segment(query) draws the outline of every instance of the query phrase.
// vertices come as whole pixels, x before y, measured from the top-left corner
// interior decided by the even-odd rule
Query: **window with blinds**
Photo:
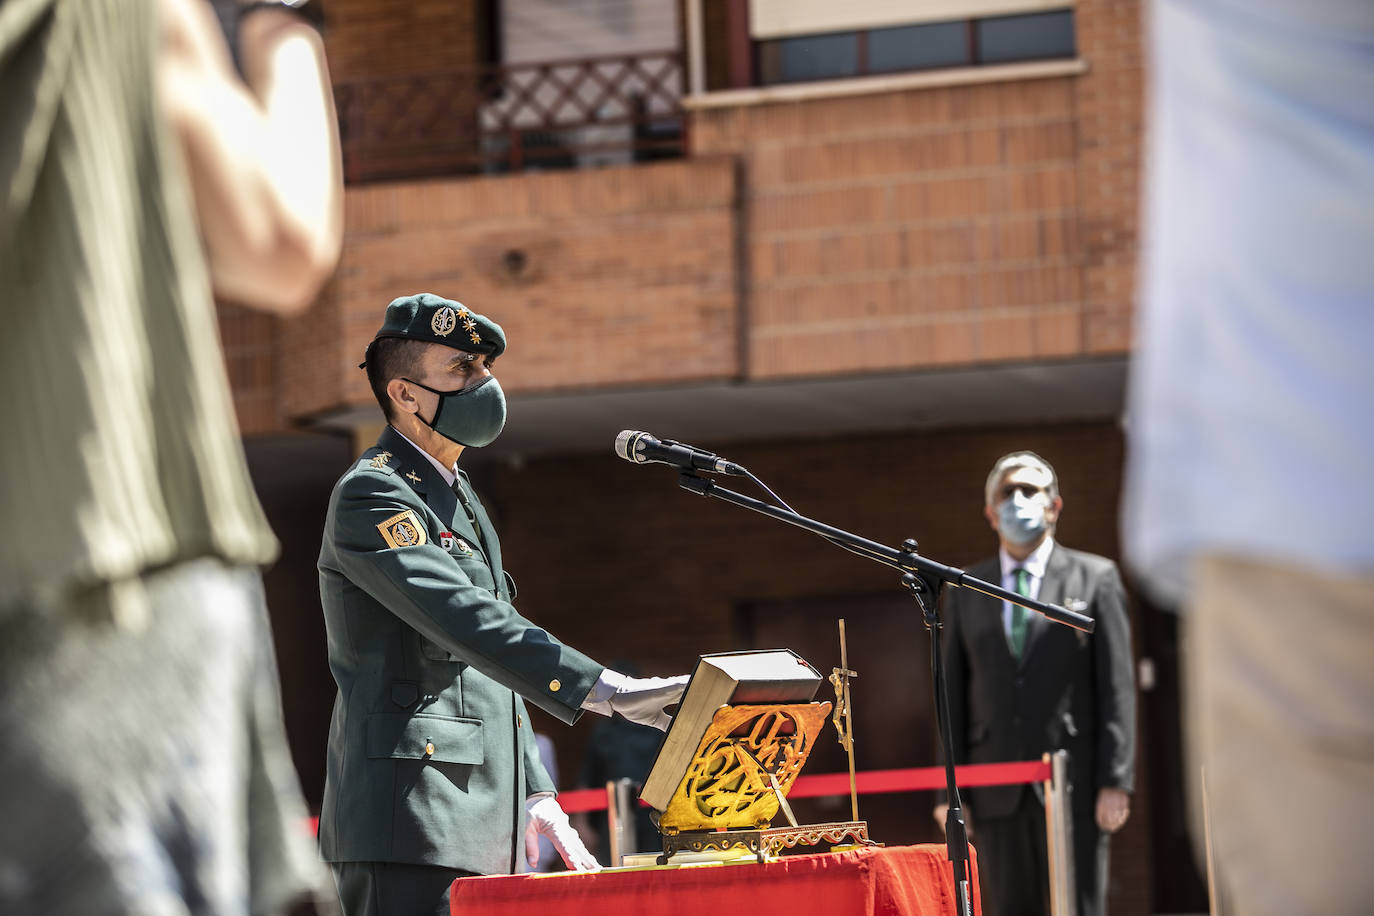
[[[756,80],[761,85],[850,78],[870,75],[1074,57],[1076,52],[1073,9],[1061,9],[801,34],[785,34],[767,38],[755,38]]]

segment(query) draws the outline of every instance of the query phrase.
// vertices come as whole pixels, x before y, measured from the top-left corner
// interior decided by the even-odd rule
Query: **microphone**
[[[702,471],[737,476],[748,476],[748,472],[742,467],[704,450],[672,440],[659,440],[647,432],[623,429],[616,437],[614,451],[620,457],[633,463],[664,463],[685,471]]]

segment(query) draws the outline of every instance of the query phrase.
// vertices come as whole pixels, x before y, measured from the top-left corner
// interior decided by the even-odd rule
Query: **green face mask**
[[[403,379],[439,396],[440,400],[433,419],[426,424],[446,438],[465,447],[485,447],[495,440],[503,430],[507,414],[504,393],[495,377],[490,376],[472,386],[448,391],[440,391],[407,378]]]

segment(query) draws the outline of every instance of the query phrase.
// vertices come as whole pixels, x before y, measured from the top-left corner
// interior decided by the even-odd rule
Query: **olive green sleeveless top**
[[[237,564],[269,563],[277,548],[251,486],[233,414],[208,281],[180,152],[156,108],[153,75],[157,41],[155,0],[3,0],[0,9],[0,422],[3,481],[0,485],[0,613],[90,611],[135,624],[141,615],[139,576],[149,570],[206,555]]]

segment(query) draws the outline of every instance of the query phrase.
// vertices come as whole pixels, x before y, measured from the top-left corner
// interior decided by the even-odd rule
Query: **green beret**
[[[445,345],[459,350],[497,357],[504,352],[506,345],[505,333],[495,322],[470,310],[460,303],[429,293],[422,293],[394,299],[387,307],[383,324],[372,342],[385,338],[413,339]]]

